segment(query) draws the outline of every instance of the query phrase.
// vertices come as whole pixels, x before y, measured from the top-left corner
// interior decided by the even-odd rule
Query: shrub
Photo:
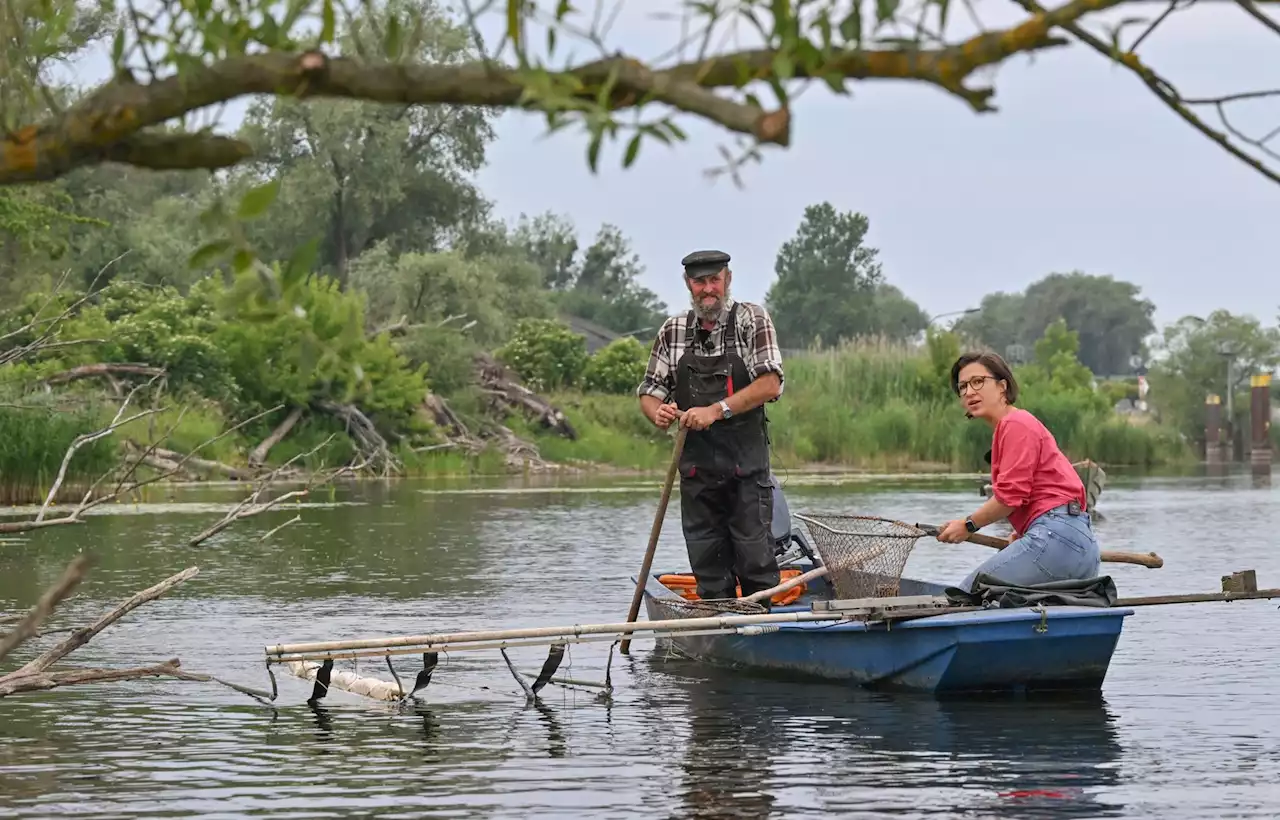
[[[629,336],[614,340],[591,356],[585,368],[583,379],[585,389],[593,392],[621,394],[633,393],[644,377],[648,358],[648,349],[634,337]]]
[[[531,389],[542,392],[575,387],[579,384],[588,361],[584,337],[575,333],[564,323],[548,319],[525,319],[520,321],[508,342],[496,351],[497,357],[516,372]]]

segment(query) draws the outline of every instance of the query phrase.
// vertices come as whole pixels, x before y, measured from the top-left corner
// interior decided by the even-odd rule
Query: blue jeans
[[[1088,514],[1069,515],[1065,504],[1047,512],[1035,519],[1026,533],[977,567],[959,586],[969,592],[978,575],[984,573],[1011,584],[1026,585],[1055,581],[1092,579],[1100,574],[1100,549]]]

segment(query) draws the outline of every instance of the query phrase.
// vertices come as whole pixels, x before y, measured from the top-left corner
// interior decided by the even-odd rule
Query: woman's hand
[[[969,533],[965,526],[964,519],[958,520],[950,520],[942,527],[936,537],[938,541],[949,543],[960,543],[967,540]]]

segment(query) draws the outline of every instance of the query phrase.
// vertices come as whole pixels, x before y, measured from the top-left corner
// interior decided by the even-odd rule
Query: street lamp
[[[968,315],[980,312],[981,308],[970,308],[967,309],[942,313],[931,317],[927,321],[927,325],[931,325],[938,319],[949,316]]]

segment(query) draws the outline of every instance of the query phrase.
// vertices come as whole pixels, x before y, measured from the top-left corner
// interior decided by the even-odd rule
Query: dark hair
[[[1011,405],[1016,403],[1018,392],[1018,385],[1010,368],[1002,357],[993,352],[978,352],[974,351],[962,354],[952,366],[950,375],[951,381],[950,387],[958,397],[961,392],[958,383],[960,371],[969,364],[978,363],[987,368],[995,378],[1006,382],[1006,399]]]

